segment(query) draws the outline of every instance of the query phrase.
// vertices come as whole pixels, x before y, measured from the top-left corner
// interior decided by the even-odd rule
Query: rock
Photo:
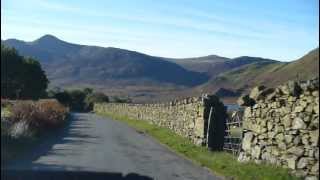
[[[315,150],[315,159],[319,160],[319,148],[318,146]]]
[[[284,126],[278,125],[276,125],[274,129],[274,130],[276,133],[280,133],[284,132]]]
[[[268,123],[267,121],[267,130],[270,131],[273,129],[274,125],[273,123],[269,121]]]
[[[237,101],[237,104],[240,106],[252,106],[256,103],[255,102],[251,97],[250,99],[249,95],[245,95],[241,96]]]
[[[297,82],[291,81],[288,82],[289,94],[296,97],[299,96],[302,91],[301,87],[299,86]]]
[[[252,156],[256,159],[260,159],[261,151],[261,147],[259,146],[255,146],[252,150]]]
[[[296,168],[297,161],[297,157],[295,156],[291,156],[288,158],[287,159],[288,168],[295,170]]]
[[[291,130],[290,129],[289,134],[294,135],[298,135],[299,133],[299,131],[297,130]]]
[[[273,155],[278,156],[280,155],[280,150],[276,147],[272,147],[271,152]]]
[[[302,106],[296,106],[294,110],[294,112],[300,112],[304,111],[305,108]]]
[[[301,106],[304,108],[306,108],[308,104],[308,102],[304,101],[300,101],[299,105],[300,103],[300,107]]]
[[[313,108],[313,110],[315,114],[319,114],[319,104],[316,104]]]
[[[293,141],[294,145],[299,145],[301,142],[301,137],[300,136],[296,136]]]
[[[284,140],[284,136],[283,133],[278,133],[280,134],[277,134],[275,138],[278,143],[283,141]]]
[[[275,100],[277,93],[275,90],[274,92],[272,92],[266,96],[266,100],[271,101]]]
[[[287,144],[291,143],[293,139],[292,135],[285,135],[285,141]]]
[[[292,128],[295,129],[306,129],[307,127],[307,126],[303,120],[301,118],[297,117],[293,120],[293,123]]]
[[[293,96],[289,96],[288,98],[288,102],[295,102],[297,98]]]
[[[267,133],[268,137],[268,138],[272,139],[275,138],[276,133],[272,131],[271,131]]]
[[[308,176],[304,179],[307,180],[318,180],[318,177],[314,176]]]
[[[246,150],[244,151],[249,151],[251,148],[251,143],[254,137],[253,133],[251,132],[246,132],[244,135],[244,137],[242,143],[242,149]]]
[[[318,129],[319,129],[319,117],[317,115],[313,115],[311,119],[312,119],[309,125],[309,128],[313,130]]]
[[[276,93],[275,89],[271,88],[267,88],[269,89],[264,89],[257,98],[257,100],[260,100],[264,98],[265,96],[267,100],[274,100],[276,95]]]
[[[307,176],[308,172],[304,170],[300,170],[302,169],[298,170],[297,170],[293,172],[295,176],[302,178]]]
[[[278,147],[282,150],[286,150],[287,149],[287,145],[283,142],[279,142],[278,145]]]
[[[313,112],[313,107],[315,107],[311,104],[309,104],[305,109],[306,112],[311,113]]]
[[[311,171],[312,172],[315,174],[318,174],[319,172],[319,162],[317,162],[312,166]]]
[[[258,137],[259,140],[262,140],[267,138],[267,135],[265,134],[260,134]]]
[[[305,145],[309,145],[310,142],[309,141],[310,138],[308,134],[304,134],[302,137],[302,143]]]
[[[251,107],[246,107],[244,111],[244,117],[251,117],[251,112],[252,114]]]
[[[284,125],[285,128],[287,129],[291,127],[292,121],[292,120],[289,115],[287,115],[283,117],[282,121]]]
[[[281,87],[280,85],[281,92],[286,95],[289,95],[290,93],[289,87],[286,85],[282,85]]]
[[[258,100],[258,97],[261,95],[262,91],[267,87],[263,86],[258,86],[254,88],[253,88],[251,92],[250,93],[249,97],[255,100]]]
[[[314,158],[315,156],[314,157],[315,153],[315,150],[313,149],[309,149],[307,156],[310,157]]]
[[[315,131],[311,131],[309,132],[310,136],[310,141],[312,146],[318,146],[319,144],[319,130],[313,130]]]
[[[306,99],[307,103],[309,104],[314,102],[315,98],[312,96],[307,96]]]
[[[303,119],[304,122],[309,123],[311,120],[311,116],[306,115],[303,113],[302,115],[301,113],[299,117]]]
[[[238,157],[238,161],[241,162],[247,162],[251,160],[249,155],[248,157],[245,153],[246,152],[240,152]]]
[[[291,81],[290,80],[287,84],[280,87],[281,90],[284,94],[289,95],[296,97],[298,97],[300,94],[302,90],[300,86],[299,86],[297,82]]]
[[[301,146],[297,146],[295,147],[290,147],[292,148],[288,149],[288,152],[298,156],[299,157],[303,155],[304,153],[304,148]]]
[[[297,164],[297,168],[300,169],[301,169],[305,168],[308,164],[309,159],[307,158],[303,158],[305,157],[301,158],[300,159]]]
[[[312,94],[312,96],[317,97],[319,97],[319,91],[313,91]]]
[[[261,154],[266,156],[264,157],[266,161],[271,163],[272,164],[276,164],[278,160],[277,159],[276,157],[268,153],[265,153]]]

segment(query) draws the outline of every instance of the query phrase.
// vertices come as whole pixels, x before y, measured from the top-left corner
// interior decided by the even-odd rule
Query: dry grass
[[[63,123],[65,122],[68,113],[68,109],[58,102],[59,101],[53,100],[42,100],[38,101],[19,101],[14,104],[10,109],[10,120],[14,122],[22,121],[26,121],[32,127],[37,129],[40,128],[40,129],[45,128],[53,128],[59,126]]]

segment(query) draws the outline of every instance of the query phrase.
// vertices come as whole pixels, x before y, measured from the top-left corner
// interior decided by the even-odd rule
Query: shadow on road
[[[58,164],[53,161],[51,161],[44,163],[38,160],[42,157],[50,156],[63,158],[69,155],[74,155],[78,152],[73,149],[81,148],[100,142],[99,138],[101,137],[91,135],[92,128],[95,128],[88,122],[88,118],[85,114],[77,113],[76,114],[72,114],[68,122],[61,129],[49,132],[44,135],[34,144],[24,154],[21,158],[18,158],[7,164],[4,164],[1,168],[1,179],[8,180],[51,180],[55,179],[60,180],[105,180],[109,179],[114,180],[152,180],[152,178],[134,173],[123,175],[122,173],[114,172],[91,172],[82,167]]]
[[[38,158],[42,156],[53,155],[60,156],[58,155],[65,156],[71,154],[75,154],[76,152],[68,150],[64,145],[72,146],[73,145],[82,145],[84,144],[89,145],[96,142],[99,137],[90,135],[88,129],[91,128],[86,119],[76,115],[72,115],[67,123],[61,129],[46,133],[45,135],[37,140],[37,143],[32,145],[33,147],[28,148],[28,152],[23,152],[24,155],[1,167],[3,169],[25,169],[24,167],[32,168],[36,168],[48,167],[44,164],[35,163],[34,161],[38,159]],[[53,169],[61,169],[65,168],[58,165]]]
[[[113,173],[97,172],[65,171],[41,171],[21,170],[8,170],[4,171],[1,171],[1,179],[8,180],[21,180],[25,179],[40,180],[90,180],[142,180],[152,180],[154,179],[149,177],[138,175],[140,174],[131,173],[124,176],[120,173]]]

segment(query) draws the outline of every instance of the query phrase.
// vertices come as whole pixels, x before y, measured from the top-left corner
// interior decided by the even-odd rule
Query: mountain
[[[212,55],[201,57],[179,59],[159,57],[152,56],[133,51],[111,47],[103,47],[82,45],[66,42],[51,35],[46,35],[32,42],[27,42],[15,39],[9,39],[1,42],[4,44],[16,48],[21,55],[34,57],[39,60],[47,74],[52,86],[58,86],[66,88],[92,87],[99,91],[102,91],[111,96],[129,96],[136,102],[153,102],[166,101],[175,98],[180,98],[188,96],[196,96],[202,93],[217,93],[222,97],[236,98],[240,93],[244,93],[257,84],[263,84],[271,87],[292,79],[308,79],[319,75],[319,50],[315,49],[303,57],[295,61],[288,63],[257,57],[244,56],[235,58],[227,58],[216,55]]]
[[[63,41],[51,35],[46,35],[32,42],[26,42],[14,39],[9,39],[2,42],[6,45],[16,48],[20,54],[38,59],[43,66],[47,73],[49,78],[54,85],[62,85],[93,84],[111,86],[121,84],[139,84],[143,85],[154,84],[171,84],[179,86],[194,86],[208,81],[208,76],[203,73],[190,71],[172,62],[166,61],[162,58],[122,49],[110,47],[106,48],[94,46],[77,45]]]
[[[220,74],[221,73],[246,65],[259,62],[259,63],[264,62],[277,62],[274,60],[261,58],[257,57],[253,57],[245,56],[234,58],[232,59],[215,55],[211,55],[207,56],[194,58],[178,59],[169,59],[169,60],[178,64],[187,69],[192,71],[205,73],[212,78],[213,78]]]
[[[245,92],[254,86],[261,84],[269,87],[273,87],[290,80],[305,80],[314,78],[319,76],[319,49],[317,48],[295,61],[288,63],[284,62],[270,61],[260,61],[236,68],[233,70],[225,72],[216,77],[211,79],[206,83],[195,88],[199,92],[209,92],[216,91],[221,87],[234,90],[241,90]]]

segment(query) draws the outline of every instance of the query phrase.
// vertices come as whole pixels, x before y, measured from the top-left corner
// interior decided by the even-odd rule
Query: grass
[[[137,120],[128,118],[128,117],[111,114],[103,113],[99,113],[100,115],[110,117],[113,119],[121,121],[138,130],[146,133],[154,138],[161,143],[169,147],[170,149],[200,165],[208,168],[212,171],[217,175],[225,177],[226,179],[247,180],[293,180],[298,178],[290,175],[288,170],[283,168],[270,165],[263,164],[247,163],[241,163],[237,161],[236,157],[228,153],[224,152],[212,152],[203,147],[199,147],[194,145],[187,139],[172,132],[171,130],[157,126],[141,120]]]

